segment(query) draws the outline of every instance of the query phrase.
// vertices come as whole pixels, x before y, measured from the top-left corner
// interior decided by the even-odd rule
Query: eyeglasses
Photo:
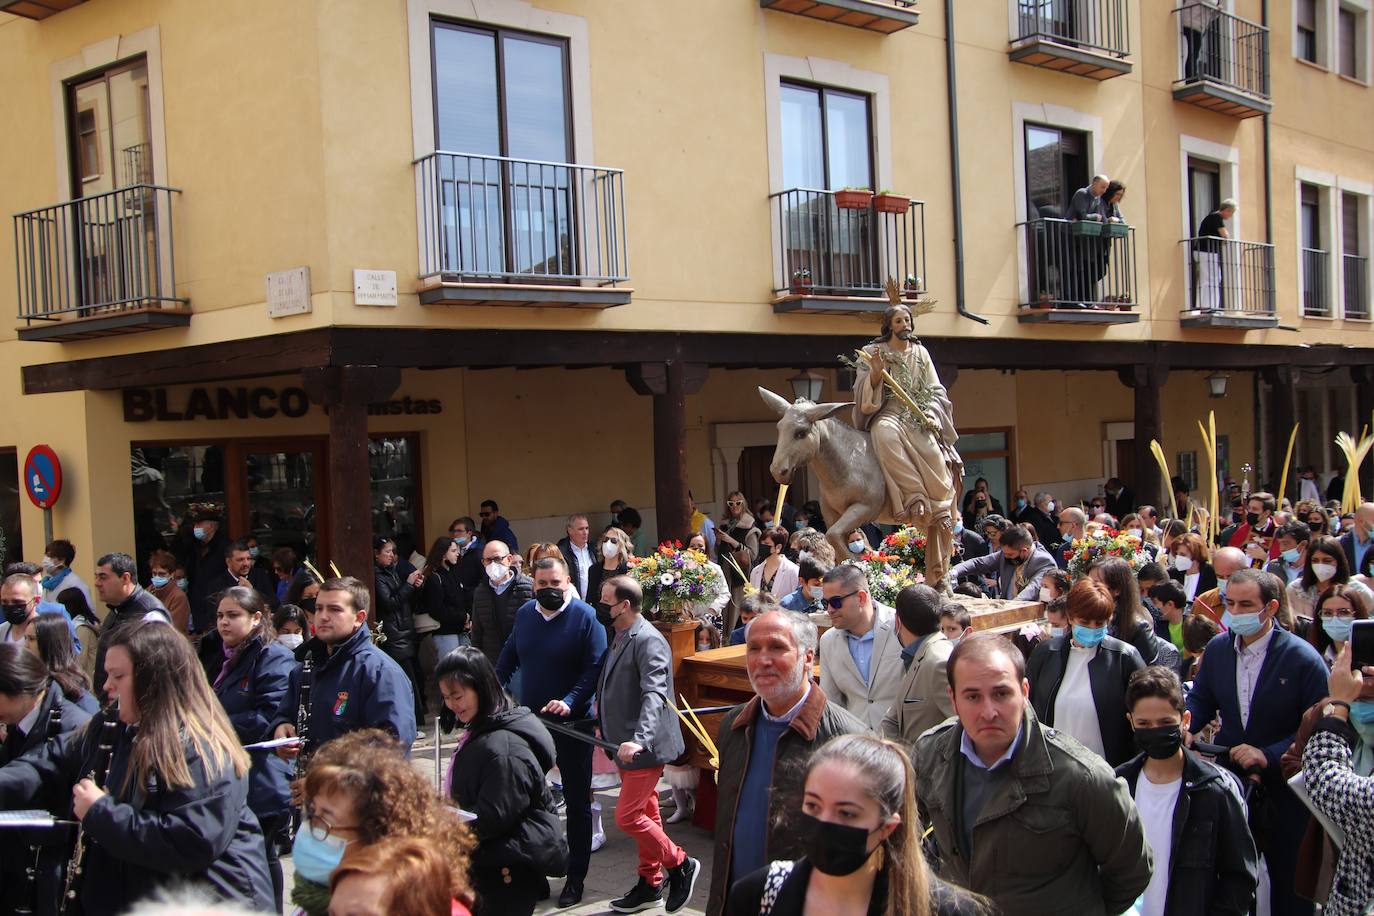
[[[733,507],[742,507],[746,504],[742,501],[732,500],[727,501],[727,505]]]
[[[838,595],[825,599],[825,603],[832,609],[840,609],[848,598],[858,594],[860,590],[856,590],[844,595]]]
[[[333,825],[325,817],[310,809],[307,813],[310,834],[318,841],[322,842],[328,839],[333,832],[340,830],[357,830],[357,825]]]
[[[1339,608],[1333,608],[1325,605],[1322,609],[1319,615],[1321,619],[1336,619],[1349,620],[1354,618],[1353,609],[1349,607]]]
[[[479,518],[488,518],[492,516],[492,513],[488,511],[479,511]]]

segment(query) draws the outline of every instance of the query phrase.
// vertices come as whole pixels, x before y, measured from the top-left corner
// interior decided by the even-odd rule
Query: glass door
[[[324,478],[325,464],[323,442],[304,441],[242,446],[240,468],[245,497],[238,509],[243,516],[243,525],[235,525],[235,531],[256,537],[264,555],[282,546],[292,548],[299,556],[313,558],[324,554],[319,550],[320,514],[325,502]]]

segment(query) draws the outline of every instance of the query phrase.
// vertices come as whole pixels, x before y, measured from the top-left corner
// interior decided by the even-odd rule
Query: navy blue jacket
[[[295,660],[290,650],[275,642],[265,645],[256,637],[243,649],[227,676],[221,680],[215,691],[241,743],[248,744],[262,740],[268,724],[276,714],[286,693]],[[248,805],[260,819],[284,813],[289,808],[289,785],[291,765],[271,751],[249,751],[253,764],[250,774]]]
[[[201,758],[188,745],[186,758],[194,786],[187,788],[170,788],[154,773],[146,785],[124,785],[133,743],[125,725],[120,725],[106,786],[111,793],[92,804],[82,824],[89,844],[79,893],[85,916],[125,913],[133,903],[165,885],[192,883],[220,898],[270,913],[273,909],[273,890],[267,868],[265,847],[257,819],[247,807],[248,778],[236,776],[231,768],[211,776]],[[95,716],[88,728],[71,732],[0,769],[0,810],[39,804],[68,813],[72,786],[93,769],[102,714]]]
[[[336,737],[363,728],[380,728],[396,736],[407,750],[416,737],[413,695],[409,680],[397,663],[372,644],[370,629],[363,625],[330,655],[323,643],[311,640],[315,647],[309,740],[312,749]],[[289,685],[275,716],[264,733],[267,737],[282,723],[296,724],[299,699],[301,669],[298,665],[291,672]]]
[[[482,524],[480,528],[480,537],[483,542],[489,542],[493,540],[499,540],[506,543],[512,553],[518,553],[519,545],[515,534],[505,518],[498,515],[492,522]]]
[[[529,600],[517,611],[513,630],[502,651],[496,669],[501,685],[507,686],[515,669],[522,670],[520,704],[536,712],[552,700],[560,700],[571,706],[571,717],[579,719],[587,716],[599,672],[599,663],[607,648],[606,633],[590,605],[574,597],[560,614],[550,621],[544,619],[537,601]]]

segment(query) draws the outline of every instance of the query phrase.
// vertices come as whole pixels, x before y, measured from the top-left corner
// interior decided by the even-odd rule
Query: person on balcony
[[[1063,294],[1067,301],[1060,307],[1082,308],[1094,300],[1101,256],[1100,239],[1070,234],[1067,262],[1064,266]],[[1104,195],[1110,182],[1106,175],[1099,174],[1094,176],[1088,185],[1077,190],[1071,198],[1068,215],[1071,222],[1089,220],[1100,222],[1105,219],[1104,207],[1105,201]]]
[[[1184,82],[1196,82],[1205,78],[1218,76],[1219,64],[1216,58],[1219,52],[1215,45],[1219,38],[1217,31],[1221,14],[1220,0],[1190,0],[1179,10],[1181,26],[1185,43]],[[1209,50],[1208,44],[1214,45]]]
[[[1217,208],[1206,216],[1199,226],[1194,244],[1194,261],[1197,274],[1195,308],[1202,311],[1215,311],[1226,307],[1223,289],[1225,283],[1223,261],[1221,256],[1225,240],[1229,239],[1229,231],[1224,223],[1236,213],[1237,205],[1235,201],[1229,198],[1222,201]]]

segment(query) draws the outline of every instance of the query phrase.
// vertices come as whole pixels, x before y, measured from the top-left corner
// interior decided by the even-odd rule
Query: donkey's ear
[[[783,416],[791,405],[788,401],[766,388],[760,386],[757,390],[765,403],[776,412],[779,417]]]
[[[832,416],[844,408],[852,407],[852,403],[844,402],[833,402],[809,406],[802,411],[808,420],[814,423]]]

